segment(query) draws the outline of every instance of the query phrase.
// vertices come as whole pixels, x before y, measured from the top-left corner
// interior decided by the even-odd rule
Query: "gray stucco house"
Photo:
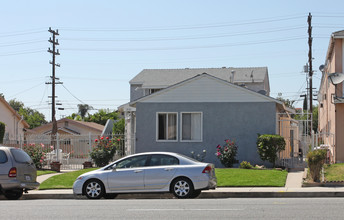
[[[180,153],[190,156],[192,151],[199,153],[206,149],[207,153],[205,161],[212,162],[218,167],[222,167],[216,156],[216,146],[224,143],[225,139],[235,139],[239,147],[237,158],[240,162],[244,160],[248,161],[252,164],[263,164],[258,155],[256,145],[257,134],[277,134],[279,128],[277,114],[286,110],[283,103],[266,95],[269,91],[267,68],[231,68],[191,69],[194,74],[190,74],[190,69],[186,69],[187,75],[183,74],[184,70],[144,70],[131,81],[131,96],[134,100],[120,108],[126,113],[126,132],[135,134],[135,138],[131,139],[131,143],[127,143],[128,153],[135,153],[151,151],[168,151]],[[236,82],[235,78],[239,79],[238,70],[246,69],[243,74],[249,79],[245,81],[245,77],[241,77],[242,82]],[[165,82],[165,85],[152,84],[160,80],[160,82]],[[160,76],[158,71],[163,72]]]

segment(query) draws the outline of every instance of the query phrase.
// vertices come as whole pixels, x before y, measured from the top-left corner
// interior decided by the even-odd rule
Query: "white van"
[[[4,194],[6,198],[11,200],[18,199],[22,196],[24,191],[30,190],[38,188],[40,184],[36,181],[37,175],[37,171],[35,166],[32,160],[28,154],[22,150],[17,148],[1,146],[0,144],[0,194]]]

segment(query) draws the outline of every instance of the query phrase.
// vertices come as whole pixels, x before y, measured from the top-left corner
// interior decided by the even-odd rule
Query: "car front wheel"
[[[179,178],[173,181],[171,186],[172,192],[177,198],[182,198],[180,199],[187,198],[191,198],[194,192],[193,185],[191,181],[189,179],[185,178]]]
[[[112,193],[109,193],[105,194],[104,198],[107,199],[115,199],[116,198],[118,194]]]
[[[95,180],[90,180],[85,183],[84,187],[86,197],[90,199],[100,199],[103,195],[105,192],[104,186],[103,185],[101,181],[94,179]]]
[[[11,200],[16,200],[20,198],[23,194],[23,190],[21,189],[17,189],[19,190],[8,190],[4,192],[4,196],[8,199]]]

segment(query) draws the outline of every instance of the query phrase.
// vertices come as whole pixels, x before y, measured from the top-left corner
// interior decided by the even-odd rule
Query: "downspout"
[[[23,121],[23,117],[21,114],[21,119],[17,122],[16,131],[16,140],[18,144],[19,142],[18,138],[19,134],[19,123]]]

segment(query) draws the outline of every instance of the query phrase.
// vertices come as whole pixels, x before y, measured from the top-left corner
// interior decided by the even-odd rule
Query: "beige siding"
[[[335,150],[336,162],[339,163],[344,163],[344,104],[336,104],[336,133],[335,140],[336,146]]]
[[[16,114],[15,114],[11,111],[8,108],[3,102],[0,102],[0,121],[4,123],[5,123],[6,127],[5,128],[5,137],[3,138],[7,138],[10,140],[20,140],[20,136],[22,140],[24,136],[24,132],[23,130],[24,126],[21,122],[20,124],[20,118],[19,120]]]
[[[321,85],[321,89],[319,92],[320,97],[320,101],[319,114],[319,126],[318,130],[320,133],[324,133],[321,143],[330,146],[330,150],[334,155],[334,162],[344,162],[344,104],[334,104],[333,96],[343,97],[343,83],[338,84],[335,90],[335,87],[328,78],[328,74],[337,72],[338,73],[342,73],[344,70],[344,60],[343,51],[344,49],[343,40],[339,38],[331,38],[330,43],[329,51],[327,58],[327,64],[324,75],[322,79]],[[333,134],[334,136],[334,143],[333,140]],[[333,50],[331,49],[333,44]]]

